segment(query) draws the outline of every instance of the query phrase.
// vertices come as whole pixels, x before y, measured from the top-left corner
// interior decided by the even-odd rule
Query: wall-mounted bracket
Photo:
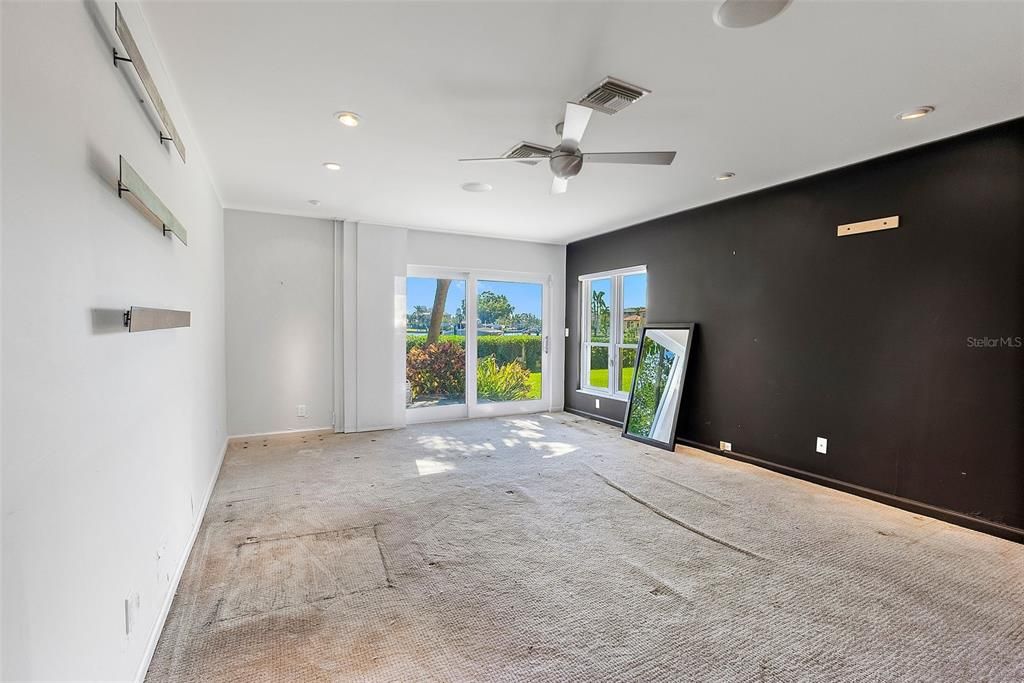
[[[118,68],[118,62],[127,62],[131,63],[132,59],[125,57],[120,57],[118,51],[116,47],[112,48],[113,58],[113,65]]]
[[[837,229],[837,236],[845,236],[875,231],[892,229],[899,227],[899,215],[848,224],[839,225]]]
[[[115,33],[120,39],[128,57],[119,56],[117,49],[113,47],[113,55],[114,65],[118,66],[119,62],[128,62],[133,65],[138,76],[163,127],[160,133],[160,142],[170,141],[175,147],[184,163],[186,159],[185,148],[179,136],[168,111],[134,38],[126,23],[119,6],[115,2]]]
[[[124,312],[123,316],[124,326],[131,332],[136,332],[185,327],[190,327],[191,319],[190,311],[150,308],[133,306]]]
[[[119,157],[119,175],[117,183],[118,196],[122,198],[125,193],[135,196],[132,203],[144,209],[159,221],[164,235],[174,234],[183,244],[187,245],[187,231],[174,215],[124,158]]]

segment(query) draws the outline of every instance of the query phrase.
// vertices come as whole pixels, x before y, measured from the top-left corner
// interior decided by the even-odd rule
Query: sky
[[[515,313],[530,313],[541,318],[543,288],[541,284],[489,281],[480,280],[478,284],[480,291],[490,291],[506,296],[515,309]],[[412,312],[417,304],[432,308],[436,286],[436,279],[408,277],[406,286],[407,304],[407,312]],[[445,313],[455,313],[466,295],[466,282],[462,280],[452,280],[445,306]]]
[[[623,276],[623,308],[646,307],[647,303],[646,291],[647,285],[647,276],[645,272]],[[607,304],[611,305],[611,285],[612,281],[609,277],[596,280],[592,280],[591,290],[605,293],[604,299]]]
[[[623,308],[642,307],[646,307],[647,300],[646,295],[647,274],[643,273],[641,274],[628,275],[623,278]]]

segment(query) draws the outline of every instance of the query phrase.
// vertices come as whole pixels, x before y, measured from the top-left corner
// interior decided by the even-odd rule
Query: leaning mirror
[[[674,451],[676,425],[680,407],[684,380],[695,323],[681,323],[645,326],[642,331],[623,431],[625,437]]]

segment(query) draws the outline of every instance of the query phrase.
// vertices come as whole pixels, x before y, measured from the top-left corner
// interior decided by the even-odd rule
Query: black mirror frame
[[[640,361],[644,342],[646,338],[648,330],[676,330],[687,329],[689,333],[683,359],[683,366],[680,381],[682,385],[680,389],[680,402],[673,414],[672,428],[671,432],[672,438],[670,442],[664,442],[628,433],[629,420],[633,407],[633,398],[636,382],[639,374],[635,370],[633,376],[622,428],[622,436],[629,439],[671,451],[675,450],[677,424],[683,398],[682,391],[685,386],[686,376],[690,354],[696,330],[696,323],[675,323],[657,324],[651,323],[643,326],[637,349],[637,353],[634,367],[638,366]]]

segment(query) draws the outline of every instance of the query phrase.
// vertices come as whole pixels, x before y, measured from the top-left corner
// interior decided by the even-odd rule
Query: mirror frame
[[[674,452],[676,443],[676,432],[680,410],[682,403],[688,365],[690,355],[696,330],[696,323],[670,323],[660,324],[650,323],[643,326],[637,348],[636,365],[640,362],[643,346],[648,330],[689,330],[688,339],[683,357],[683,365],[681,375],[680,402],[673,414],[672,429],[672,441],[664,442],[628,433],[629,418],[633,409],[633,396],[637,379],[639,375],[635,370],[633,376],[622,427],[622,436],[629,439]]]

